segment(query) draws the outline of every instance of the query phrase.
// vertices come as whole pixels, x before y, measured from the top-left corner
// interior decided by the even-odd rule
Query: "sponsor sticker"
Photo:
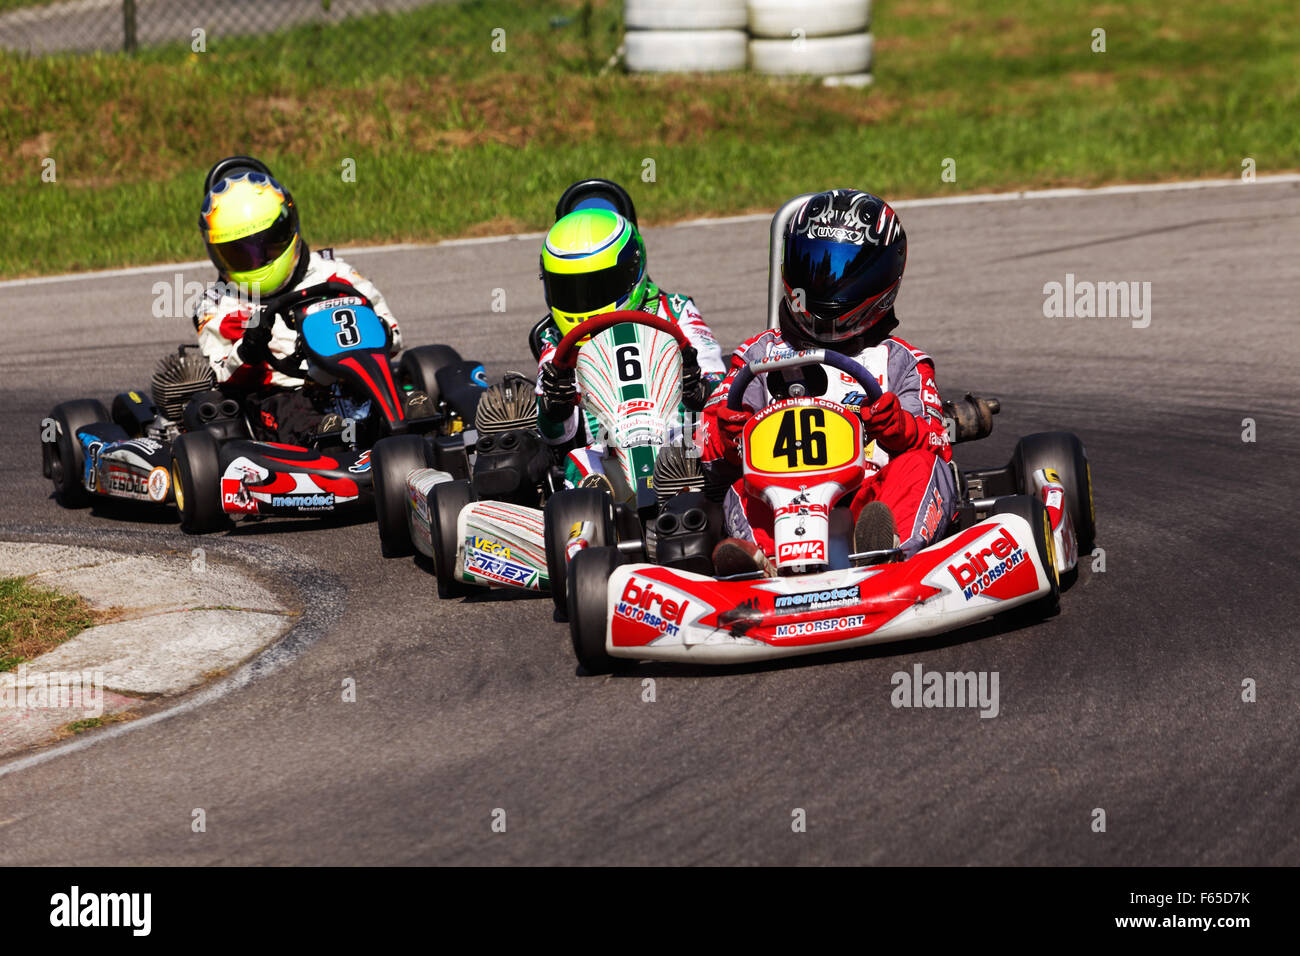
[[[536,570],[519,563],[467,545],[465,556],[465,571],[480,577],[517,587],[529,588],[534,586],[538,574]]]
[[[774,600],[774,607],[779,610],[786,609],[812,610],[854,602],[860,599],[860,586],[855,585],[847,587],[830,588],[826,590],[777,595]]]
[[[778,625],[774,632],[775,637],[790,637],[803,636],[849,629],[863,626],[865,622],[865,615],[848,615],[835,618]]]
[[[352,473],[362,473],[369,472],[371,468],[370,458],[371,452],[368,450],[362,453],[358,458],[356,462],[348,467],[348,471]]]
[[[969,600],[985,591],[1008,572],[1026,560],[1027,556],[1008,529],[1004,528],[989,546],[974,552],[965,552],[965,561],[948,565],[947,570],[961,589],[965,599]]]
[[[335,496],[331,493],[272,495],[270,504],[275,508],[292,508],[302,511],[316,511],[333,510],[335,506]]]
[[[169,470],[165,467],[160,466],[153,469],[150,473],[148,480],[147,492],[150,499],[156,502],[164,502],[170,489],[170,477]]]
[[[149,476],[133,470],[109,464],[104,477],[104,490],[111,494],[127,497],[144,498],[149,497]]]
[[[510,559],[512,555],[509,546],[489,538],[474,534],[466,539],[467,549],[478,551],[499,558]]]
[[[784,542],[778,546],[778,563],[797,562],[826,562],[825,542],[819,540],[806,541]]]
[[[630,578],[614,611],[615,615],[630,621],[650,627],[662,635],[678,636],[690,603],[689,599],[672,599],[656,590],[653,582],[639,582],[634,578]]]

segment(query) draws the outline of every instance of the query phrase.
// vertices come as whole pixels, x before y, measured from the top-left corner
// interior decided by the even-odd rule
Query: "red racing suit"
[[[940,537],[957,508],[955,482],[949,466],[951,451],[931,357],[899,338],[890,336],[850,356],[873,374],[883,390],[898,397],[894,423],[881,434],[864,433],[866,478],[849,504],[854,520],[869,501],[880,500],[891,509],[902,548],[910,556]],[[743,343],[732,354],[729,373],[713,394],[703,413],[702,457],[705,468],[736,471],[725,459],[725,438],[718,425],[717,412],[725,406],[729,388],[738,370],[751,362],[794,350],[778,330],[766,330]],[[728,491],[724,505],[727,533],[756,542],[770,555],[773,551],[771,510],[762,502],[745,498],[740,480]],[[825,399],[852,405],[851,395],[863,392],[857,381],[833,368],[825,367],[828,383]],[[763,375],[756,376],[745,391],[744,404],[755,412],[774,400]],[[864,419],[868,417],[868,403],[861,406]]]

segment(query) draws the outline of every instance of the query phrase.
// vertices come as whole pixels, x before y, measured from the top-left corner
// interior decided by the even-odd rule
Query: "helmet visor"
[[[572,314],[588,314],[621,302],[630,294],[641,278],[642,262],[639,248],[635,242],[628,242],[614,265],[603,269],[582,273],[561,273],[544,271],[543,280],[548,303],[553,309]]]
[[[802,236],[786,244],[783,274],[785,284],[793,296],[801,289],[804,308],[812,315],[835,319],[883,291],[876,287],[881,278],[872,267],[888,252],[879,247]]]
[[[212,244],[210,248],[213,257],[223,272],[228,275],[250,272],[263,268],[280,257],[290,246],[295,236],[294,224],[289,209],[284,207],[275,221],[268,227],[254,234],[227,242]]]

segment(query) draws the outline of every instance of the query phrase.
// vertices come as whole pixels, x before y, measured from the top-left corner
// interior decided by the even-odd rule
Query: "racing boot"
[[[712,561],[715,572],[719,577],[729,577],[748,574],[761,573],[767,577],[777,577],[777,569],[765,553],[756,543],[735,537],[728,537],[718,543],[712,553]]]
[[[900,543],[892,510],[884,502],[872,501],[865,506],[856,520],[854,532],[854,544],[855,552],[875,552],[892,550],[898,547]]]
[[[421,390],[413,390],[405,394],[405,416],[409,419],[422,419],[433,415],[434,409],[427,393]]]
[[[318,445],[323,441],[341,437],[344,427],[344,420],[339,414],[331,412],[324,415],[316,425],[312,432],[314,443]]]

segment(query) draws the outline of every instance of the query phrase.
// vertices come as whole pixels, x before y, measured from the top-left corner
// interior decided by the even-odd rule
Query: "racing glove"
[[[574,369],[561,367],[554,362],[546,362],[541,368],[542,394],[539,403],[539,412],[552,422],[562,422],[568,419],[577,400],[576,378]]]
[[[738,466],[742,465],[740,445],[740,440],[746,424],[753,414],[747,407],[735,412],[724,405],[716,411],[717,425],[725,459],[732,464]]]
[[[686,346],[681,349],[682,363],[682,401],[688,409],[694,412],[702,411],[710,393],[698,362],[698,353],[694,347]]]
[[[246,364],[256,364],[267,360],[270,356],[269,345],[272,335],[271,326],[264,314],[255,314],[257,324],[246,327],[238,345],[237,350],[241,363]]]
[[[891,392],[886,392],[870,406],[862,408],[860,412],[867,434],[878,442],[883,449],[892,454],[900,453],[913,446],[918,433],[915,419],[902,408],[897,395]]]

